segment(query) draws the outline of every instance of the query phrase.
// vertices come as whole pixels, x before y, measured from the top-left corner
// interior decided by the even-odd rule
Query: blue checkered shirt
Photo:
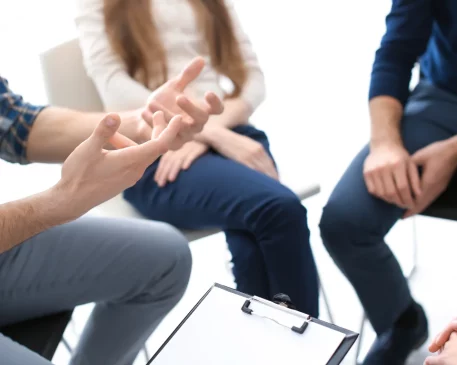
[[[10,162],[24,164],[28,163],[26,155],[27,142],[30,130],[38,114],[44,108],[41,106],[34,106],[24,102],[21,96],[15,94],[9,89],[7,80],[0,76],[0,158]]]

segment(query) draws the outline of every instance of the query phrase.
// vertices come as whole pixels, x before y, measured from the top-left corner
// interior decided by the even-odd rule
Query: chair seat
[[[71,319],[73,311],[67,311],[60,313],[33,319],[10,325],[0,328],[0,333],[10,338],[14,341],[24,346],[48,360],[51,361],[58,346],[62,338],[66,328]]]

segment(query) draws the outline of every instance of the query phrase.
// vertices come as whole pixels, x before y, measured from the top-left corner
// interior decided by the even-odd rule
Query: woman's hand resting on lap
[[[218,153],[230,159],[238,162],[250,168],[265,174],[276,180],[279,179],[278,173],[272,159],[265,149],[262,144],[250,138],[234,132],[228,129],[218,128],[217,133],[214,139],[216,141],[211,145]]]
[[[206,144],[195,141],[190,141],[183,145],[179,150],[173,151],[169,151],[162,156],[155,174],[154,179],[159,187],[164,187],[169,182],[174,182],[181,170],[186,170],[190,167],[192,163],[208,151],[209,147]]]

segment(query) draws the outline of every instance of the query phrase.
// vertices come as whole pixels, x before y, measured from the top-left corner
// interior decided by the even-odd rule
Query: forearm
[[[369,104],[371,123],[371,133],[370,146],[374,148],[381,144],[389,143],[399,145],[403,145],[400,129],[400,124],[403,114],[403,107],[399,100],[389,96],[379,96],[372,99]]]
[[[81,143],[88,138],[104,115],[103,113],[86,113],[60,108],[50,107],[43,110],[36,119],[32,127],[28,138],[27,149],[27,159],[31,162],[39,162],[56,163],[63,162],[74,149]],[[120,115],[125,123],[128,118],[135,118],[140,117],[134,112],[127,112]]]
[[[210,117],[210,118],[202,132],[197,135],[195,139],[201,142],[211,145],[217,133],[217,130],[221,128],[226,129],[232,129],[237,126],[247,124],[251,115],[252,115],[253,111],[249,104],[241,98],[236,98],[232,99],[226,99],[224,102],[224,112],[221,114]]]
[[[52,227],[70,221],[68,214],[63,214],[61,207],[66,205],[55,187],[44,192],[24,199],[0,205],[0,254],[12,248],[39,233]]]

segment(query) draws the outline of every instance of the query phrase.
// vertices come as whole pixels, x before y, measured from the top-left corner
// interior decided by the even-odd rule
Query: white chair
[[[48,101],[50,105],[70,108],[83,111],[103,111],[103,105],[96,89],[92,81],[87,75],[84,67],[82,53],[77,39],[73,39],[44,52],[40,56],[41,64]],[[96,213],[106,216],[122,216],[144,218],[120,195],[94,209]],[[320,193],[320,185],[314,181],[308,182],[294,178],[298,176],[295,172],[281,171],[281,175],[285,177],[284,181],[297,195],[302,200]],[[217,233],[219,230],[203,230],[199,231],[183,231],[189,242]],[[326,294],[321,284],[321,289],[328,314],[331,322],[333,322],[333,317]]]

